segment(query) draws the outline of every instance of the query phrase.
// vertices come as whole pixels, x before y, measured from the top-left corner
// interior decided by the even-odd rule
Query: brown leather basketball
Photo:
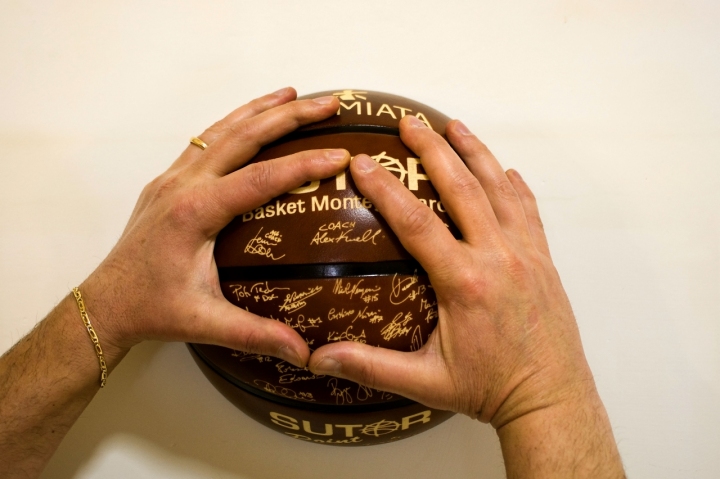
[[[334,341],[353,341],[404,351],[416,351],[426,342],[437,321],[437,306],[433,289],[420,265],[408,254],[371,202],[358,191],[348,171],[331,178],[309,183],[233,220],[219,235],[214,252],[223,293],[229,301],[256,314],[286,323],[304,337],[311,350]],[[273,357],[245,353],[212,345],[190,344],[190,350],[205,374],[221,392],[249,415],[265,425],[300,440],[337,445],[371,445],[408,437],[448,419],[453,414],[429,408],[397,395],[367,388],[346,380],[314,374]],[[410,113],[442,135],[449,118],[426,105],[398,96],[370,91],[346,90],[314,93],[306,98],[334,95],[341,101],[336,116],[302,128],[263,149],[253,161],[263,161],[310,149],[345,148],[353,155],[366,153],[389,171],[456,232],[416,155],[401,142],[397,122]]]

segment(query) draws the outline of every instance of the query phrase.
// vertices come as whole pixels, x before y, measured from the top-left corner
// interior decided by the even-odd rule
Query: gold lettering
[[[274,424],[293,430],[298,430],[300,429],[295,418],[288,416],[275,412],[270,412],[271,420]]]
[[[421,423],[426,423],[430,422],[431,410],[427,410],[410,416],[402,417],[402,430],[408,429],[412,424]]]
[[[415,158],[407,158],[408,172],[408,189],[412,191],[418,191],[418,180],[430,180],[430,178],[425,174],[418,173],[418,169],[417,166],[421,163],[419,159]]]
[[[425,123],[428,128],[432,129],[432,127],[430,123],[423,113],[418,112],[415,116],[417,118],[424,123]]]
[[[395,114],[392,110],[389,105],[385,104],[383,104],[378,111],[376,115],[377,116],[379,116],[384,113],[389,114],[393,119],[397,119],[396,115]]]
[[[328,195],[323,195],[321,202],[317,200],[317,197],[313,196],[311,201],[312,205],[312,211],[319,211],[328,210],[329,208],[329,204],[328,206],[329,200]]]
[[[311,434],[323,436],[329,436],[333,435],[333,428],[332,424],[325,423],[325,433],[316,432],[312,431],[311,426],[309,421],[303,420],[302,422],[304,431]]]
[[[404,112],[408,111],[412,111],[411,109],[393,105],[393,108],[399,109],[401,114],[401,118],[405,118],[403,117],[407,114]]]
[[[346,188],[346,173],[347,172],[343,171],[336,175],[336,189],[339,190],[345,190]]]
[[[309,184],[301,186],[295,189],[290,191],[289,193],[294,194],[303,194],[313,192],[318,189],[320,185],[320,180],[312,181]]]
[[[353,107],[357,107],[357,114],[360,115],[362,114],[360,101],[356,101],[349,105],[350,106],[347,105],[341,101],[340,103],[340,107],[338,108],[337,115],[341,115],[341,109],[344,108],[347,110],[352,110]]]

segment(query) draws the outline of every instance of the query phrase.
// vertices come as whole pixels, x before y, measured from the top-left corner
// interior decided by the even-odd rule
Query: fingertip
[[[520,174],[517,170],[511,168],[511,169],[506,170],[506,175],[511,179],[519,181],[524,183],[524,180]]]
[[[334,357],[330,356],[322,356],[318,361],[311,361],[311,363],[307,365],[311,372],[317,375],[328,375],[337,376],[342,373],[342,363]]]
[[[344,166],[348,165],[351,159],[349,151],[344,149],[329,149],[325,150],[326,158],[331,162],[341,164]]]
[[[457,119],[449,121],[446,127],[446,131],[457,136],[475,136],[464,123]]]
[[[293,87],[289,86],[280,89],[268,95],[268,96],[275,97],[279,99],[283,99],[287,101],[293,100],[298,96],[296,91]]]
[[[302,368],[305,367],[309,358],[308,350],[303,351],[302,353],[298,351],[290,346],[286,345],[283,345],[279,347],[275,356],[298,367]]]
[[[378,164],[372,158],[365,154],[359,154],[354,157],[352,161],[354,171],[363,174],[367,174],[371,172],[377,168]]]

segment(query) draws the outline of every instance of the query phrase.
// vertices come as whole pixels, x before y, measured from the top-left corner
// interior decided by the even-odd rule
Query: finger
[[[350,161],[349,151],[342,149],[331,150],[310,150],[271,160],[254,163],[219,179],[213,190],[223,213],[216,225],[218,229],[223,227],[234,217],[258,207],[280,195],[294,189],[307,182],[329,177],[346,169]]]
[[[550,257],[550,253],[549,246],[542,221],[540,217],[539,210],[535,196],[529,187],[516,170],[511,169],[506,173],[509,180],[515,189],[522,204],[526,219],[529,232],[533,242],[540,252]]]
[[[263,112],[296,99],[297,93],[293,87],[288,87],[255,99],[248,103],[236,109],[204,131],[198,138],[208,145],[212,144],[218,136],[222,134],[227,128],[234,124],[253,117]],[[202,156],[204,150],[196,145],[189,144],[186,149],[175,162],[172,166],[181,166],[196,160]]]
[[[238,169],[253,157],[261,147],[291,132],[303,125],[324,119],[337,112],[339,100],[333,96],[328,96],[309,100],[293,101],[265,111],[253,117],[230,124],[214,141],[205,151],[203,161],[198,163],[215,174],[221,176]]]
[[[195,323],[187,336],[194,342],[218,345],[246,352],[278,357],[299,367],[304,367],[307,363],[310,353],[307,343],[297,332],[285,324],[278,321],[261,317],[233,305],[223,299],[217,299],[212,301],[207,309],[203,314],[203,320]]]
[[[472,173],[479,181],[488,198],[499,224],[505,229],[510,229],[521,234],[526,231],[524,227],[525,223],[524,213],[520,199],[501,166],[489,149],[459,121],[455,120],[447,125],[446,131],[450,142]]]
[[[467,242],[474,243],[488,237],[488,232],[499,231],[495,216],[480,183],[446,141],[439,135],[415,117],[408,115],[400,123],[401,140],[421,158],[423,167],[437,190],[444,206]]]
[[[448,229],[432,210],[422,203],[391,173],[379,165],[368,156],[362,154],[354,157],[351,163],[351,172],[353,179],[360,190],[378,209],[409,253],[418,260],[430,275],[439,278],[447,276],[455,269],[455,263],[449,258],[457,258],[462,262],[463,250]]]
[[[443,373],[444,367],[438,357],[425,349],[410,353],[381,348],[350,341],[345,341],[322,346],[311,354],[308,364],[310,371],[317,375],[330,375],[350,380],[371,388],[392,392],[431,407],[446,409],[451,405],[442,394],[453,390],[448,383],[447,375]]]

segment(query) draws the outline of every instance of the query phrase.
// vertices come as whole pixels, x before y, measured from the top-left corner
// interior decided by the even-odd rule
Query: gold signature
[[[291,399],[303,400],[310,402],[314,402],[316,401],[311,393],[307,392],[297,392],[288,388],[276,386],[266,381],[257,379],[253,381],[255,385],[270,393],[278,395]]]
[[[272,247],[276,247],[281,240],[279,237],[270,234],[266,235],[266,238],[262,238],[260,234],[263,228],[261,227],[257,234],[247,244],[244,250],[245,253],[263,256],[275,261],[283,258],[285,254],[281,256],[274,256],[272,253]]]
[[[294,292],[287,294],[283,304],[279,306],[279,311],[292,312],[296,311],[307,305],[305,300],[319,293],[324,288],[321,286],[315,286],[306,291],[300,293]]]
[[[331,243],[336,244],[343,242],[346,243],[371,243],[375,246],[377,244],[375,240],[382,231],[379,229],[373,232],[373,229],[369,229],[360,235],[351,236],[352,230],[341,231],[337,236],[331,236],[328,231],[317,231],[310,243],[312,245],[318,245]]]
[[[398,337],[407,335],[411,331],[411,327],[406,325],[413,319],[410,312],[404,314],[401,312],[394,317],[392,321],[381,329],[381,336],[387,341]]]
[[[315,318],[305,318],[304,315],[300,314],[295,319],[291,318],[284,318],[285,323],[289,326],[294,329],[298,329],[302,332],[304,332],[308,329],[313,328],[318,328],[320,323],[322,323],[322,321],[319,317]]]
[[[345,331],[341,333],[336,331],[329,333],[327,341],[329,342],[334,341],[341,341],[345,340],[358,342],[361,343],[366,343],[366,338],[364,328],[360,335],[356,335],[350,332],[353,326],[348,326]]]
[[[348,404],[353,402],[352,397],[349,391],[350,387],[349,386],[345,388],[341,389],[337,387],[338,383],[338,378],[333,378],[328,381],[327,385],[331,388],[331,396],[334,396],[336,399],[336,404]]]
[[[390,300],[392,304],[397,305],[409,300],[413,301],[425,292],[427,288],[425,285],[419,285],[414,287],[419,281],[416,273],[410,277],[399,279],[397,274],[394,274],[391,287]]]

